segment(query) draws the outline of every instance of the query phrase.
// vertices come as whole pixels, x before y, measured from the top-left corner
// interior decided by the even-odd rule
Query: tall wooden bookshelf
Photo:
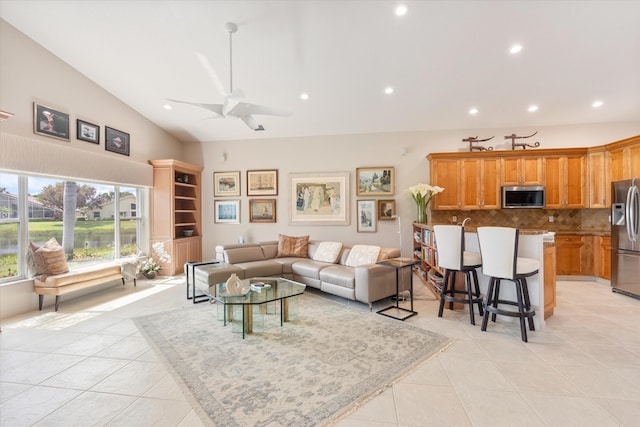
[[[201,261],[202,231],[201,172],[203,167],[171,159],[148,161],[153,167],[153,190],[151,196],[151,243],[160,242],[165,243],[165,249],[171,254],[171,262],[164,264],[160,274],[171,276],[182,273],[186,261]]]
[[[417,223],[413,223],[413,234],[412,238],[413,246],[413,253],[414,259],[420,261],[418,275],[424,283],[433,289],[436,294],[439,294],[442,283],[440,280],[445,273],[438,268],[438,258],[437,248],[432,225]]]

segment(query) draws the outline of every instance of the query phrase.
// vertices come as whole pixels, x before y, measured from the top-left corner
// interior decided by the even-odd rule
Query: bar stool
[[[527,333],[525,323],[527,318],[531,332],[535,330],[533,319],[536,310],[531,307],[526,278],[537,274],[540,264],[538,260],[518,257],[519,230],[515,228],[503,227],[478,227],[477,231],[482,259],[482,273],[490,278],[481,330],[486,331],[489,313],[491,313],[492,321],[496,321],[496,315],[519,317],[522,341],[527,342]],[[509,280],[515,284],[516,296],[516,301],[499,299],[501,280]],[[499,308],[499,304],[504,304],[516,306],[518,311]]]
[[[464,248],[464,227],[455,225],[435,225],[434,230],[438,254],[438,266],[445,271],[438,316],[442,318],[445,302],[450,302],[450,309],[453,309],[453,303],[461,303],[469,305],[470,324],[475,325],[475,320],[473,304],[477,304],[480,316],[484,314],[482,297],[479,287],[476,269],[482,265],[480,253],[466,252]],[[456,272],[465,272],[465,290],[455,290],[455,284]],[[462,297],[456,297],[457,294],[465,295]],[[471,279],[473,275],[473,286]]]

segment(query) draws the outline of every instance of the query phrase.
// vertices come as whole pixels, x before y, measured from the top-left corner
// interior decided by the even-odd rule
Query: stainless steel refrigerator
[[[611,239],[611,282],[612,290],[640,299],[640,178],[612,182]]]

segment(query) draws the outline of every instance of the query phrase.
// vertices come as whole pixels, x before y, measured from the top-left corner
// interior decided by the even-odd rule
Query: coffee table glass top
[[[269,277],[271,278],[251,278],[242,280],[242,286],[232,289],[227,289],[226,283],[217,284],[216,294],[215,299],[226,304],[261,304],[267,302],[279,300],[302,294],[307,285],[287,279]]]

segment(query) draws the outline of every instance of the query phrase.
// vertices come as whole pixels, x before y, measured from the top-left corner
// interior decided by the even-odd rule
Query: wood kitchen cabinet
[[[543,251],[544,279],[544,320],[553,315],[554,309],[556,305],[556,247],[554,243],[545,243]]]
[[[594,274],[593,269],[593,243],[593,236],[577,235],[560,235],[556,234],[556,271],[557,275],[568,275],[591,276]]]
[[[461,205],[460,196],[460,177],[461,169],[459,159],[437,159],[432,161],[430,170],[431,174],[431,185],[439,186],[445,189],[444,191],[432,199],[432,209],[447,210],[451,210],[460,209]]]
[[[594,275],[601,278],[609,280],[611,279],[611,238],[607,236],[594,236]]]
[[[480,209],[500,209],[500,160],[496,158],[490,159],[467,159],[461,160],[461,209],[479,210]]]
[[[610,154],[610,180],[615,181],[640,177],[640,136],[630,138],[606,145],[606,147]]]
[[[548,155],[543,157],[543,163],[546,192],[546,208],[575,209],[586,207],[587,183],[586,176],[587,169],[586,154],[573,154],[571,155]]]
[[[535,185],[543,185],[543,173],[542,158],[536,154],[532,156],[506,157],[501,158],[501,185],[510,186]]]
[[[610,184],[611,180],[610,167],[611,155],[603,146],[593,151],[590,150],[587,156],[588,170],[589,198],[589,208],[608,208],[611,204],[611,191]]]

